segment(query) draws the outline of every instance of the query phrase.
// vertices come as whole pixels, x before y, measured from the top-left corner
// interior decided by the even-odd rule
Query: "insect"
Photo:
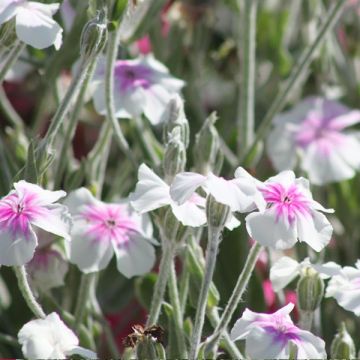
[[[149,337],[149,336],[154,339],[155,339],[155,341],[164,345],[164,332],[163,328],[157,325],[154,325],[147,328],[145,328],[141,325],[137,324],[132,327],[132,328],[134,332],[128,335],[124,338],[123,343],[125,347],[130,347],[134,348],[136,346],[137,342],[142,340],[145,337]]]

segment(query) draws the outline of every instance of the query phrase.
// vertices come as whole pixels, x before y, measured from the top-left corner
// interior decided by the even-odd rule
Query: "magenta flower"
[[[142,217],[131,211],[129,204],[108,204],[95,199],[87,189],[81,188],[70,193],[65,202],[73,216],[74,224],[71,235],[72,240],[68,247],[70,261],[78,266],[81,271],[88,273],[102,270],[108,265],[114,253],[117,259],[117,269],[127,277],[143,274],[151,270],[155,260],[155,253],[152,244],[152,229],[151,224],[146,217]]]
[[[290,354],[291,344],[297,346],[297,359],[322,359],[326,358],[325,343],[321,338],[317,337],[308,331],[303,330],[294,325],[289,314],[294,308],[294,304],[290,303],[272,314],[256,313],[246,309],[241,317],[235,324],[230,334],[232,341],[246,339],[246,352],[249,357],[253,359],[288,359]]]
[[[151,55],[132,60],[117,60],[114,72],[115,81],[114,88],[114,97],[116,116],[120,118],[130,118],[137,117],[144,113],[151,123],[155,125],[161,122],[161,119],[167,105],[173,95],[179,93],[181,89],[184,85],[183,81],[171,76],[165,66],[159,62]],[[94,81],[97,85],[94,95],[94,104],[98,113],[102,114],[106,114],[104,81],[104,75],[105,71],[104,64],[100,62],[95,77]]]
[[[71,222],[69,214],[66,207],[62,205],[54,203],[67,194],[63,191],[51,191],[42,189],[41,187],[22,180],[14,184],[14,189],[6,196],[0,200],[0,264],[10,266],[23,265],[32,259],[36,247],[38,242],[34,229],[39,228],[69,240],[69,234]]]
[[[280,171],[296,167],[298,155],[300,156],[300,167],[308,173],[310,181],[315,184],[321,185],[351,178],[360,167],[360,158],[353,155],[360,152],[360,142],[357,133],[345,130],[350,126],[360,122],[360,111],[350,109],[337,102],[315,97],[311,97],[300,103],[291,110],[277,116],[274,121],[275,126],[268,139],[267,144],[268,153],[275,168]]]
[[[295,179],[295,174],[291,171],[284,171],[279,174],[269,179],[261,185],[259,185],[259,189],[262,193],[266,202],[266,209],[249,214],[246,218],[246,223],[247,229],[251,237],[262,245],[271,247],[277,249],[285,249],[290,248],[298,241],[304,241],[316,251],[321,251],[323,247],[329,243],[332,233],[332,227],[328,220],[320,211],[325,212],[333,212],[333,210],[323,208],[320,204],[313,200],[309,187],[309,182],[303,178]]]

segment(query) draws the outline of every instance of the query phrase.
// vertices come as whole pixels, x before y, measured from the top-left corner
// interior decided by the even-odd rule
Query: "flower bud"
[[[89,21],[85,25],[82,32],[80,40],[80,52],[82,56],[88,59],[92,58],[101,52],[106,42],[107,38],[107,34],[106,15],[104,10],[102,10],[97,12],[96,18]]]
[[[181,97],[177,93],[169,102],[166,108],[162,117],[162,122],[164,123],[163,140],[164,144],[168,143],[171,136],[172,131],[176,128],[180,128],[180,136],[181,140],[184,144],[185,148],[187,148],[189,144],[189,125],[184,110],[184,103]]]
[[[183,171],[185,167],[186,163],[186,150],[184,144],[181,140],[180,135],[180,128],[174,128],[171,134],[169,141],[166,146],[165,151],[163,162],[164,173],[166,182],[170,183],[172,181],[176,174]]]
[[[147,359],[152,360],[150,359],[156,360],[159,358],[158,357],[156,345],[156,341],[155,341],[150,337],[145,336],[140,340],[139,340],[136,347],[136,351],[137,359]]]
[[[163,232],[164,238],[170,241],[175,241],[176,243],[180,243],[184,241],[188,229],[180,223],[174,215],[172,210],[169,206],[165,213],[163,224]]]
[[[220,203],[215,200],[215,199],[212,195],[208,195],[206,203],[206,213],[208,225],[210,228],[210,226],[214,228],[222,228],[225,224],[230,212],[230,207],[226,205]]]
[[[323,297],[324,293],[324,282],[316,271],[309,267],[304,269],[300,279],[298,282],[297,287],[298,304],[300,309],[304,311],[308,311],[312,312],[316,310],[319,306]]]
[[[14,44],[17,37],[16,35],[15,24],[15,19],[10,20],[4,23],[0,26],[0,45],[1,43],[0,49],[3,50],[8,49]]]
[[[331,358],[336,359],[352,359],[356,357],[355,355],[356,351],[355,346],[353,340],[347,331],[344,321],[340,327],[339,331],[334,338],[331,345]]]
[[[196,169],[201,173],[206,174],[210,171],[216,173],[220,171],[222,164],[222,154],[220,148],[220,143],[218,133],[214,125],[217,119],[216,113],[212,113],[205,121],[203,126],[196,136],[195,140],[194,151],[194,158]]]

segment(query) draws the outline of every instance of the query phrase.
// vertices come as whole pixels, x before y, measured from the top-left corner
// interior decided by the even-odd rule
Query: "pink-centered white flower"
[[[199,195],[194,194],[181,205],[176,204],[170,195],[170,186],[167,184],[146,165],[142,164],[139,168],[138,173],[138,182],[134,191],[130,196],[130,201],[132,206],[138,213],[142,214],[166,206],[170,206],[176,218],[185,226],[198,227],[204,225],[206,222],[205,207],[205,199]]]
[[[266,202],[266,209],[258,212],[253,212],[246,217],[246,224],[249,235],[261,244],[267,246],[277,249],[287,249],[293,247],[297,241],[305,242],[316,251],[321,251],[329,242],[331,238],[333,229],[330,223],[326,217],[322,212],[333,212],[333,209],[326,209],[313,199],[309,187],[309,181],[303,178],[295,178],[295,174],[291,171],[284,171],[279,174],[270,178],[258,187]]]
[[[351,311],[355,313],[355,315],[360,316],[360,260],[358,260],[355,265],[355,267],[346,266],[341,269],[340,273],[332,277],[328,284],[326,291],[325,297],[331,297],[335,298],[339,305],[345,309]]]
[[[39,228],[68,240],[71,224],[70,215],[66,207],[55,202],[67,194],[63,191],[51,191],[42,189],[40,186],[32,184],[22,180],[14,184],[14,190],[0,200],[0,264],[10,266],[23,265],[32,259],[36,247],[38,243],[37,235],[34,230]]]
[[[128,204],[113,204],[105,203],[94,198],[88,189],[81,188],[70,193],[65,202],[73,216],[72,240],[68,247],[70,261],[78,266],[82,272],[88,273],[102,270],[108,265],[113,255],[117,257],[117,267],[120,272],[127,277],[144,274],[151,270],[155,261],[155,252],[153,246],[151,222],[145,216],[140,216],[133,211]]]
[[[131,118],[138,117],[143,113],[153,125],[160,123],[167,104],[174,95],[179,93],[185,82],[170,75],[168,69],[151,55],[147,55],[133,60],[120,60],[116,61],[114,72],[114,104],[117,118]],[[104,62],[100,61],[93,81],[98,84],[93,96],[95,108],[99,114],[106,114],[104,79],[105,69]]]
[[[231,331],[230,336],[233,341],[246,339],[246,354],[253,359],[288,359],[291,352],[291,345],[297,346],[297,359],[326,359],[325,343],[321,338],[317,337],[308,331],[303,330],[294,325],[289,314],[294,308],[294,304],[290,303],[272,314],[256,313],[246,309],[241,317],[235,324]]]
[[[327,279],[339,273],[341,267],[334,262],[329,262],[322,264],[312,264],[309,258],[306,258],[300,263],[293,259],[287,256],[283,256],[271,267],[270,272],[270,279],[274,290],[277,291],[281,290],[302,273],[305,269],[310,268],[317,272],[322,279]]]
[[[54,21],[52,17],[58,10],[60,5],[59,3],[49,4],[44,4],[37,2],[25,0],[1,0],[0,5],[0,25],[14,18],[15,18],[15,24],[17,37],[26,44],[38,49],[43,49],[53,45],[57,51],[62,43],[62,29],[57,22]]]
[[[20,330],[18,334],[18,340],[22,347],[22,351],[25,358],[32,359],[64,359],[69,358],[73,355],[78,354],[84,358],[97,359],[98,357],[96,353],[92,351],[79,346],[79,340],[72,330],[68,328],[56,313],[51,313],[43,319],[32,320],[24,325]]]
[[[353,155],[360,153],[360,141],[359,132],[348,131],[347,128],[360,122],[360,110],[352,110],[337,102],[317,97],[311,97],[304,100],[289,111],[279,115],[274,120],[274,130],[270,133],[267,143],[267,150],[274,167],[279,171],[295,168],[300,157],[300,167],[306,171],[311,182],[318,185],[345,180],[353,177],[356,171],[360,169],[360,157]]]

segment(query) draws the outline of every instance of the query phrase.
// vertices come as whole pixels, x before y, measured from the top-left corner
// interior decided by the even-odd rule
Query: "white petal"
[[[247,309],[246,308],[241,317],[241,318],[237,320],[232,329],[230,333],[231,340],[234,341],[244,339],[249,333],[252,327],[254,322],[259,318],[259,314],[251,311],[252,310]]]
[[[66,351],[66,355],[80,355],[82,358],[87,359],[99,359],[99,357],[96,353],[92,351],[79,346],[77,346],[68,351]]]
[[[325,342],[320,338],[314,335],[308,331],[299,330],[300,341],[297,342],[298,350],[298,359],[326,359],[327,355],[325,349]]]
[[[204,225],[206,222],[206,215],[204,209],[199,208],[196,204],[189,202],[191,201],[187,201],[181,205],[177,205],[174,201],[171,205],[172,210],[177,219],[185,226],[198,227]]]
[[[94,205],[98,202],[88,189],[84,188],[79,188],[79,189],[72,191],[66,198],[63,203],[68,207],[69,211],[73,214],[79,214],[82,210],[83,207],[87,205]]]
[[[33,256],[35,249],[37,245],[37,239],[35,234],[33,230],[29,227],[29,232],[26,238],[23,234],[18,234],[16,235],[6,230],[3,226],[0,230],[0,264],[8,266],[19,266],[23,265],[31,260]]]
[[[163,114],[167,105],[171,98],[169,92],[162,86],[158,85],[154,85],[144,91],[145,95],[144,114],[154,126],[160,123]]]
[[[300,268],[300,264],[296,261],[290,257],[284,256],[277,261],[270,269],[270,278],[274,291],[278,291],[284,288],[293,280],[299,275]]]
[[[342,145],[337,147],[336,150],[339,156],[350,166],[355,169],[360,169],[360,157],[356,156],[353,155],[359,153],[360,153],[360,141],[354,136],[350,134],[346,135],[346,143],[342,144]]]
[[[14,3],[12,3],[12,0],[3,0],[1,1],[5,3],[0,4],[0,25],[6,22],[15,16],[17,12],[18,6],[18,4]]]
[[[43,49],[48,47],[54,44],[59,38],[59,33],[61,36],[62,29],[52,18],[41,12],[21,7],[18,11],[16,18],[16,31],[18,38],[27,44],[32,46],[38,49]]]
[[[300,215],[297,218],[297,227],[299,240],[305,242],[310,246],[316,251],[320,251],[330,242],[333,230],[333,229],[330,223],[327,219],[326,216],[319,212],[316,211],[312,212],[312,217]]]
[[[290,248],[297,242],[297,236],[295,228],[292,226],[288,227],[282,220],[281,217],[277,222],[276,215],[267,210],[263,213],[251,213],[246,218],[246,227],[248,232],[251,237],[262,245],[281,250]]]
[[[120,92],[114,93],[115,105],[115,114],[118,119],[124,117],[124,114],[130,114],[130,118],[134,117],[138,117],[142,114],[144,107],[146,103],[146,93],[144,89],[140,88],[136,88],[125,92]]]
[[[185,201],[189,200],[198,187],[202,186],[206,181],[207,177],[196,173],[190,172],[184,172],[176,175],[170,187],[170,194],[172,199],[179,204],[183,204]]]
[[[53,16],[59,9],[60,5],[59,3],[49,4],[44,4],[36,2],[31,2],[33,1],[29,2],[28,1],[27,8],[30,9],[31,9],[35,11],[39,11],[48,16],[49,17]]]
[[[241,225],[241,222],[230,212],[228,217],[225,223],[225,227],[229,230],[231,231]]]
[[[332,119],[331,120],[331,128],[336,128],[337,130],[341,130],[347,127],[351,126],[360,122],[360,111],[358,110],[354,110],[338,116]]]
[[[144,164],[139,166],[138,175],[138,182],[136,185],[135,191],[130,195],[130,201],[131,205],[134,209],[140,213],[145,213],[169,204],[171,203],[171,199],[169,193],[169,186],[148,167]]]
[[[114,245],[114,249],[117,260],[117,268],[125,277],[130,278],[134,276],[146,274],[151,270],[154,265],[155,261],[155,253],[154,248],[147,240],[140,236],[135,234],[131,236],[129,243],[120,247]]]
[[[334,262],[326,262],[328,263],[320,264],[312,264],[312,266],[320,275],[323,279],[327,279],[328,278],[339,274],[341,270],[341,266],[337,264]]]
[[[293,171],[289,170],[286,170],[281,172],[277,175],[269,178],[265,183],[271,182],[278,183],[282,184],[285,188],[287,188],[295,182],[295,175]]]

